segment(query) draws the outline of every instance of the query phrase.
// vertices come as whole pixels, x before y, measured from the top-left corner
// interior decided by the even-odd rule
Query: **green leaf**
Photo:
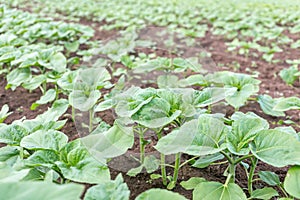
[[[17,68],[13,70],[7,75],[7,84],[6,89],[12,88],[10,89],[14,90],[23,83],[26,82],[31,79],[31,73],[29,68]]]
[[[91,90],[83,88],[81,90],[78,88],[76,88],[70,93],[69,98],[70,105],[77,109],[78,109],[81,111],[87,111],[91,109],[96,103],[101,96],[101,95],[100,91],[96,90]]]
[[[48,79],[47,78],[44,74],[39,75],[35,76],[28,81],[23,83],[22,86],[23,87],[26,89],[31,90],[33,90],[37,88],[44,82]]]
[[[213,154],[221,151],[226,148],[222,143],[224,139],[227,132],[227,128],[225,126],[222,121],[209,115],[201,115],[198,119],[192,120],[184,124],[178,129],[173,131],[159,140],[155,148],[160,152],[167,155],[181,152],[196,156]]]
[[[24,127],[17,125],[12,124],[4,127],[0,129],[0,143],[5,143],[11,145],[19,145],[23,137],[24,137],[29,134],[28,133],[28,132]]]
[[[285,116],[285,113],[281,111],[274,110],[275,105],[281,100],[277,99],[273,99],[271,96],[267,95],[259,95],[258,98],[258,102],[260,105],[260,106],[264,112],[265,113],[269,115],[278,117],[283,116]]]
[[[0,162],[4,162],[12,166],[16,161],[18,158],[20,151],[19,152],[19,147],[11,146],[5,146],[0,148]]]
[[[276,105],[275,104],[274,110],[279,111],[285,111],[295,109],[299,110],[300,108],[300,98],[296,97],[291,97],[287,98],[284,98],[280,100],[279,101]]]
[[[204,168],[208,166],[212,163],[218,160],[220,160],[224,158],[225,157],[221,154],[217,153],[218,154],[214,154],[201,157],[197,160],[193,164],[192,166],[198,168]]]
[[[130,191],[129,190],[127,186],[124,182],[121,174],[119,174],[116,178],[116,179],[105,183],[101,183],[88,189],[85,195],[84,200],[96,200],[100,199],[111,200],[129,200]]]
[[[290,165],[300,164],[300,142],[293,136],[284,132],[276,130],[264,130],[257,133],[257,135],[253,141],[250,146],[251,152],[259,159],[268,164],[272,165],[276,167],[282,167]]]
[[[52,107],[42,114],[41,114],[36,117],[36,121],[37,120],[44,123],[45,124],[52,121],[57,121],[67,110],[69,106],[69,102],[65,99],[58,99],[60,100],[56,100],[52,105]]]
[[[99,160],[104,160],[122,155],[123,154],[129,149],[127,148],[131,148],[134,142],[134,138],[133,131],[132,127],[127,127],[116,121],[114,125],[109,130],[102,133],[96,133],[97,129],[89,135],[85,137],[81,138],[81,140],[84,145],[89,151],[93,156]]]
[[[282,69],[279,74],[279,75],[282,79],[282,80],[286,82],[286,83],[291,85],[292,84],[296,81],[298,77],[295,75],[298,71],[298,67],[295,65],[293,66],[292,66],[288,68]]]
[[[160,160],[158,160],[155,156],[151,155],[150,156],[146,156],[144,160],[143,166],[144,166],[148,174],[149,172],[149,174],[152,173],[158,169],[160,165]]]
[[[269,171],[259,171],[259,173],[258,174],[260,179],[266,183],[271,186],[276,186],[281,184],[279,183],[281,183],[278,175],[273,172]]]
[[[151,128],[158,128],[163,127],[168,124],[175,120],[181,113],[181,111],[179,110],[171,111],[171,105],[165,100],[161,98],[153,98],[150,102],[145,105],[139,110],[134,114],[132,115],[132,119],[136,122],[146,127]]]
[[[27,166],[36,167],[44,166],[45,167],[52,168],[55,164],[55,162],[59,160],[59,157],[57,153],[51,150],[40,150],[35,152],[27,159],[26,159],[25,163]]]
[[[37,149],[47,149],[51,150],[58,151],[65,145],[67,144],[68,138],[65,134],[59,131],[51,130],[46,131],[40,130],[39,130],[23,138],[20,144],[24,148],[36,150]]]
[[[56,90],[54,89],[50,89],[42,96],[41,96],[39,100],[32,104],[30,108],[31,110],[35,110],[39,105],[46,104],[49,102],[53,102],[51,101],[55,100],[56,96]]]
[[[220,88],[208,87],[210,88],[206,88],[201,91],[196,91],[194,95],[193,104],[194,105],[197,107],[205,107],[212,104],[220,101],[224,99],[229,96],[233,95],[236,91],[236,88]]]
[[[299,183],[300,177],[300,166],[292,166],[288,171],[284,181],[284,188],[288,193],[289,194],[294,197],[299,198],[300,198],[300,181]]]
[[[24,169],[17,171],[15,170],[10,166],[5,163],[0,163],[0,186],[1,184],[2,183],[17,182],[24,178],[28,173],[30,169]]]
[[[76,42],[68,42],[64,43],[64,45],[69,52],[76,52],[78,50],[79,46],[80,45],[78,41],[74,41]]]
[[[2,194],[1,198],[6,199],[12,199],[37,200],[44,199],[59,200],[66,199],[79,200],[84,188],[84,186],[76,184],[70,184],[60,185],[52,183],[44,182],[35,182],[25,181],[27,182],[7,183],[0,183],[0,193]]]
[[[74,140],[66,145],[61,149],[60,158],[61,161],[57,161],[56,164],[61,171],[64,177],[73,181],[85,183],[95,184],[105,182],[109,180],[110,176],[108,167],[103,163],[95,160],[89,153],[86,148],[84,148],[79,140]]]
[[[149,190],[148,190],[139,195],[138,196],[135,200],[150,200],[148,199],[155,200],[169,199],[176,200],[187,200],[186,198],[181,195],[177,193],[172,192],[167,190],[159,189],[151,189]]]
[[[180,184],[184,189],[188,190],[192,190],[196,188],[198,184],[207,181],[203,178],[197,177],[194,177],[190,178],[190,179],[186,181],[182,181]]]
[[[198,184],[198,186],[194,189],[193,194],[193,200],[247,200],[247,198],[245,194],[241,188],[237,185],[233,183],[229,183],[228,185],[223,185],[222,183],[216,182],[203,182]]]
[[[65,56],[60,52],[54,54],[50,57],[50,61],[51,67],[47,67],[54,70],[60,73],[61,73],[65,71],[66,71],[67,64],[67,60]]]
[[[177,88],[178,86],[178,82],[179,78],[177,76],[173,75],[160,75],[157,79],[157,84],[159,88]]]
[[[237,114],[240,117],[232,122],[232,130],[228,133],[227,138],[228,148],[231,153],[238,155],[247,155],[249,152],[249,144],[254,138],[259,131],[264,130],[269,128],[269,125],[267,121],[261,118],[253,113],[249,113],[245,114],[238,112],[233,115],[232,118],[235,118]]]
[[[142,165],[139,166],[135,168],[130,169],[126,174],[127,175],[133,177],[134,177],[138,174],[142,172],[144,166]]]
[[[266,188],[258,189],[254,191],[253,192],[251,196],[252,199],[259,199],[268,200],[272,198],[273,197],[278,196],[278,192],[274,189],[273,188],[265,187]]]
[[[12,112],[8,112],[9,110],[9,108],[7,104],[4,104],[1,109],[0,112],[0,123],[2,123],[11,113],[12,115]]]

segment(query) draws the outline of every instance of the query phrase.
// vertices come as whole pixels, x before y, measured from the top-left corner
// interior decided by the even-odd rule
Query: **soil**
[[[221,36],[215,36],[208,32],[204,38],[197,39],[201,44],[202,48],[211,54],[212,60],[219,66],[219,70],[228,70],[233,71],[232,63],[239,63],[240,67],[235,68],[234,71],[244,73],[250,74],[258,72],[258,78],[261,82],[259,94],[268,94],[274,97],[288,96],[299,96],[300,92],[300,83],[298,82],[293,86],[289,86],[281,80],[278,74],[282,68],[290,67],[287,64],[282,62],[275,64],[268,63],[261,59],[261,55],[258,52],[250,52],[249,58],[232,52],[228,52],[225,43],[229,41]],[[30,105],[40,98],[41,94],[39,88],[30,93],[19,86],[15,91],[5,90],[6,82],[3,76],[0,76],[0,107],[7,103],[13,113],[4,122],[8,124],[23,117],[30,119],[34,118],[45,111],[49,105],[44,105],[40,106],[34,111],[30,110]],[[144,173],[140,174],[135,177],[130,177],[124,172],[111,168],[111,175],[113,179],[121,172],[131,192],[130,199],[133,199],[142,192],[151,188],[166,188],[162,184],[160,180],[152,180],[148,174]],[[192,177],[202,177],[208,180],[215,181],[224,182],[226,178],[222,175],[228,165],[224,164],[219,166],[210,166],[204,169],[198,169],[187,166],[187,165],[180,169],[178,183],[184,180],[187,180]],[[270,122],[271,127],[275,127],[277,122],[287,118],[281,117],[272,117],[265,114],[261,111],[258,103],[250,101],[247,105],[241,108],[242,113],[250,111],[255,113],[264,118]],[[81,19],[80,23],[91,26],[95,29],[95,35],[92,40],[104,40],[114,35],[117,31],[102,31],[98,29],[103,23],[93,22],[87,19]],[[70,116],[72,110],[68,110],[68,114],[64,115],[63,118],[69,119],[61,131],[65,133],[69,138],[69,140],[73,140],[79,137],[76,127]],[[290,49],[286,47],[282,53],[275,54],[276,59],[284,60],[289,59],[295,59],[300,57],[300,51]],[[282,181],[288,168],[276,168],[260,162],[256,170],[269,170],[274,172],[279,175]],[[238,184],[243,188],[247,188],[247,179],[243,168],[238,165],[236,177]],[[184,189],[178,184],[174,190],[185,196],[189,199],[192,199],[192,191],[188,191]],[[300,115],[299,111],[290,111],[286,113],[292,120],[299,124]],[[99,116],[106,122],[112,124],[112,113],[103,113]],[[153,151],[153,146],[157,139],[153,136],[150,137],[154,141],[147,147],[146,151],[149,152]],[[262,182],[254,182],[254,188],[260,188],[264,186]],[[129,152],[136,152],[139,147],[137,140],[134,147]],[[228,109],[227,114],[233,113],[234,109]],[[189,158],[187,155],[183,155],[183,161]],[[293,35],[293,39],[299,39],[300,37]],[[172,174],[172,169],[168,168],[168,172]],[[299,128],[295,126],[294,128],[299,132]],[[259,56],[251,56],[255,53]],[[257,63],[253,68],[253,62]],[[86,185],[87,188],[92,185]],[[145,50],[140,51],[145,53]]]

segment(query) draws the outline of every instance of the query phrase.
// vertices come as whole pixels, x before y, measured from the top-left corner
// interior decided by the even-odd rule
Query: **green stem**
[[[244,160],[250,158],[254,156],[251,154],[247,154],[249,155],[246,155],[242,157],[241,157],[238,159],[234,161],[234,163],[235,165]]]
[[[44,95],[47,89],[47,84],[48,83],[44,82],[42,84],[42,92]]]
[[[177,153],[175,156],[175,164],[174,169],[173,180],[176,185],[176,183],[178,178],[178,174],[180,167],[180,163],[181,153]]]
[[[223,151],[219,152],[224,155],[230,164],[234,164],[234,160],[225,152]]]
[[[196,156],[192,158],[188,160],[187,160],[180,165],[179,168],[183,167],[184,165],[197,158],[201,156]]]
[[[228,175],[230,178],[230,183],[234,183],[235,181],[235,175],[236,165],[234,164],[230,164],[229,167],[229,175]]]
[[[160,156],[161,164],[160,162],[161,166],[161,172],[163,185],[165,185],[166,187],[167,183],[167,177],[166,173],[165,160],[165,155],[161,153]],[[158,139],[161,139],[162,135],[161,136],[161,131],[159,131],[158,133],[157,131]]]
[[[20,159],[23,159],[24,157],[24,148],[22,146],[20,149]]]
[[[89,132],[92,132],[93,128],[93,109],[92,107],[89,111]]]
[[[248,180],[248,191],[250,195],[252,195],[253,189],[253,178],[255,170],[258,160],[258,159],[254,157],[254,159],[251,159],[251,164]]]
[[[289,196],[284,189],[282,185],[280,185],[278,186],[285,196],[286,197],[288,198]]]
[[[144,137],[143,133],[140,133],[139,136],[140,150],[140,161],[143,165],[144,162],[145,154],[145,147],[144,140],[143,135]]]
[[[72,115],[72,119],[74,123],[75,121],[75,109],[72,105],[71,109]]]

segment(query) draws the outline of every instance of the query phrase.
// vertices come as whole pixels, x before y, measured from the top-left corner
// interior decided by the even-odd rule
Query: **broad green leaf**
[[[17,68],[13,70],[7,75],[7,84],[6,89],[12,88],[10,89],[14,90],[23,83],[26,82],[31,79],[31,73],[29,68]]]
[[[194,162],[192,166],[198,168],[204,168],[208,166],[212,163],[218,160],[220,160],[224,158],[225,157],[221,154],[217,153],[218,154],[214,154],[200,157],[199,159]]]
[[[83,83],[91,88],[91,90],[100,89],[99,87],[103,87],[104,86],[104,82],[110,80],[111,78],[111,77],[108,71],[103,67],[94,67],[96,68],[91,68],[83,69],[79,70],[78,75],[76,79],[76,83]]]
[[[213,154],[218,152],[226,148],[222,143],[224,139],[227,132],[227,128],[225,126],[222,121],[209,115],[201,115],[198,119],[192,120],[184,124],[178,129],[173,131],[159,140],[155,148],[162,153],[167,155],[181,152],[196,156]]]
[[[160,75],[157,79],[157,84],[159,88],[177,88],[178,86],[178,82],[179,78],[177,76],[173,75]]]
[[[235,120],[232,124],[232,130],[228,133],[227,137],[228,149],[229,149],[231,153],[239,155],[247,155],[250,151],[249,147],[249,143],[253,140],[256,135],[256,133],[262,130],[268,129],[269,125],[267,121],[252,113],[245,114],[241,113],[235,113],[232,118],[235,118],[235,115],[239,115],[239,118]]]
[[[179,81],[179,84],[181,87],[185,87],[195,85],[205,86],[209,84],[208,83],[205,79],[203,75],[199,74],[194,74],[196,75],[192,75],[186,78]]]
[[[108,182],[102,183],[99,184],[88,189],[85,195],[84,200],[105,200],[129,200],[130,191],[129,190],[127,186],[124,182],[121,174],[119,174],[116,178],[115,180],[112,180]]]
[[[40,99],[36,101],[36,102],[32,104],[30,109],[33,110],[35,110],[39,105],[46,104],[49,102],[53,102],[51,101],[55,100],[56,96],[56,90],[54,89],[48,89],[50,90],[46,91],[46,93],[40,97]]]
[[[207,181],[203,178],[197,177],[194,177],[190,178],[190,179],[186,181],[182,181],[180,184],[184,189],[188,190],[192,190],[196,188],[198,184]]]
[[[35,152],[27,159],[26,159],[25,163],[27,166],[38,167],[42,166],[46,167],[51,168],[55,165],[55,162],[59,160],[59,155],[55,152],[51,150],[39,150]]]
[[[229,183],[228,185],[223,185],[222,183],[216,182],[203,182],[198,184],[198,186],[194,189],[193,194],[193,200],[247,200],[247,198],[245,194],[241,188],[237,185],[233,183]]]
[[[268,164],[272,165],[276,167],[282,167],[290,165],[300,164],[300,142],[293,136],[284,132],[276,130],[263,130],[258,132],[256,137],[250,145],[251,152],[259,159]]]
[[[22,139],[23,138],[27,135],[29,134],[27,130],[24,127],[17,125],[12,124],[4,127],[0,129],[0,143],[5,143],[11,145],[19,145]]]
[[[44,82],[48,79],[47,78],[44,74],[39,75],[35,76],[28,81],[23,83],[22,86],[23,87],[26,89],[31,90],[33,90],[37,88]]]
[[[70,105],[77,109],[78,109],[81,111],[87,111],[91,109],[96,103],[101,96],[101,95],[100,91],[96,90],[89,90],[89,88],[80,88],[82,89],[76,88],[70,93],[69,98]]]
[[[35,149],[33,150],[40,149],[47,149],[51,150],[58,151],[65,145],[67,144],[68,138],[65,134],[59,131],[54,130],[42,131],[44,130],[39,130],[23,138],[20,144],[23,147],[29,149]]]
[[[146,156],[144,160],[143,166],[144,166],[148,174],[149,172],[149,174],[152,173],[158,169],[160,165],[160,162],[155,156],[151,155],[150,156]]]
[[[30,169],[24,169],[17,171],[15,170],[10,166],[5,163],[0,162],[0,184],[2,183],[17,182],[24,178],[28,173]]]
[[[244,105],[249,97],[254,94],[258,92],[259,88],[254,85],[250,84],[245,84],[247,85],[244,85],[232,95],[227,97],[226,96],[226,101],[235,108],[238,108]]]
[[[108,100],[103,101],[98,104],[95,108],[94,110],[95,112],[99,112],[110,109],[114,106],[114,103],[112,99],[108,99]]]
[[[77,71],[69,71],[63,74],[63,76],[57,80],[57,82],[58,86],[64,90],[68,91],[72,91],[74,86],[74,82],[78,73],[78,69]]]
[[[206,88],[201,91],[196,91],[196,93],[194,95],[193,104],[197,107],[204,107],[220,101],[224,99],[229,96],[233,95],[236,91],[236,88],[219,88],[209,87],[211,88]]]
[[[281,183],[278,175],[273,172],[269,171],[259,171],[259,173],[258,174],[260,179],[266,183],[271,186],[276,186],[281,184],[279,183]]]
[[[109,180],[110,176],[108,167],[104,164],[94,159],[89,153],[86,148],[84,148],[79,140],[74,140],[63,147],[60,154],[60,160],[62,161],[57,161],[56,164],[61,171],[64,177],[73,181],[85,183],[95,184],[105,182]]]
[[[129,148],[131,148],[134,142],[134,138],[133,131],[132,127],[126,127],[116,121],[114,125],[108,130],[102,133],[95,132],[99,130],[97,129],[89,135],[82,138],[81,139],[81,140],[84,145],[88,150],[97,160],[104,161],[107,159],[119,156],[125,153],[128,149]]]
[[[141,173],[143,169],[144,166],[142,165],[139,166],[131,169],[125,174],[132,177],[135,177],[136,175]]]
[[[117,104],[115,110],[118,116],[123,117],[130,117],[143,107],[143,106],[147,104],[153,99],[156,94],[156,90],[152,88],[143,89],[135,87],[132,87],[123,93],[122,93],[116,97]]]
[[[274,110],[275,105],[281,100],[277,99],[273,99],[271,96],[267,95],[259,95],[258,98],[258,102],[260,105],[260,106],[264,112],[265,113],[269,115],[278,117],[281,116],[285,116],[285,113],[281,111]]]
[[[84,186],[77,184],[68,184],[60,185],[52,183],[44,182],[35,182],[25,181],[27,182],[7,183],[0,183],[0,193],[2,194],[1,198],[6,199],[11,199],[34,200],[39,200],[44,199],[59,200],[66,199],[79,200],[84,188]]]
[[[278,101],[279,102],[275,105],[274,110],[279,111],[286,111],[294,109],[300,109],[300,98],[296,97],[291,97],[287,98],[284,98]]]
[[[292,84],[296,81],[298,77],[295,75],[298,71],[298,67],[294,65],[295,66],[292,66],[288,68],[282,69],[279,74],[279,75],[282,79],[282,80],[286,82],[286,83],[291,85]]]
[[[143,125],[144,126],[150,128],[159,128],[164,126],[172,122],[173,121],[180,115],[181,111],[179,110],[171,111],[171,105],[165,100],[161,98],[153,98],[150,102],[145,105],[134,114],[132,115],[132,119],[136,122]]]
[[[135,200],[160,200],[164,199],[181,200],[188,200],[185,197],[177,193],[172,192],[167,190],[159,189],[152,189],[148,190],[139,195],[138,196]]]
[[[12,112],[8,112],[9,110],[9,108],[7,104],[4,104],[1,109],[0,112],[0,123],[2,123],[11,113],[12,115]]]
[[[50,69],[54,69],[53,70],[58,72],[61,73],[65,71],[67,66],[67,61],[65,56],[60,52],[53,54],[50,58],[50,63],[51,65]]]
[[[273,188],[265,187],[266,188],[258,189],[254,191],[253,192],[251,196],[252,199],[259,199],[268,200],[272,198],[273,197],[278,196],[278,192],[274,189]]]
[[[299,183],[300,177],[300,166],[292,166],[288,171],[284,181],[284,189],[292,196],[296,198],[300,198],[300,181]]]
[[[57,121],[67,110],[69,106],[69,104],[68,100],[64,99],[60,99],[58,100],[57,100],[53,103],[51,108],[50,108],[45,112],[44,113],[37,116],[36,119],[37,120],[46,124],[47,123],[51,121]]]
[[[69,52],[76,52],[78,50],[79,46],[80,45],[78,41],[74,41],[76,42],[66,42],[64,45]]]
[[[0,162],[4,162],[10,165],[13,165],[16,161],[19,155],[20,151],[19,152],[19,147],[11,146],[5,146],[0,148]]]

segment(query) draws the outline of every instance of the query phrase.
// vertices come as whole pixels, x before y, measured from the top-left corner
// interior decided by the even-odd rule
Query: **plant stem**
[[[75,108],[72,106],[71,105],[72,117],[73,122],[75,122]]]
[[[180,168],[191,161],[201,156],[196,156],[194,157],[190,158],[192,159],[187,160],[180,165],[179,168]]]
[[[219,152],[224,155],[230,164],[234,164],[234,163],[233,159],[225,152],[223,151]]]
[[[92,107],[89,111],[89,132],[92,132],[93,128],[93,109]]]
[[[230,183],[234,183],[235,181],[235,173],[236,165],[234,164],[230,164],[229,167],[229,175],[228,175],[230,178],[229,182],[230,180]]]
[[[47,89],[47,84],[48,83],[44,82],[42,84],[42,92],[44,95]]]
[[[286,197],[288,198],[289,196],[284,189],[282,185],[280,185],[278,186],[285,196]]]
[[[165,155],[161,153],[160,155],[161,163],[160,162],[161,166],[161,172],[163,185],[165,185],[166,187],[167,183],[167,177],[166,173],[165,160]],[[161,132],[161,130],[157,132],[158,138],[159,139],[162,137]]]
[[[178,178],[178,174],[180,167],[180,165],[181,153],[177,153],[175,156],[175,164],[174,169],[173,180],[176,185],[176,183]]]
[[[248,158],[250,158],[254,156],[251,154],[247,154],[249,155],[246,155],[242,157],[241,157],[234,161],[234,163],[235,165],[244,160]]]
[[[143,165],[144,162],[145,154],[145,149],[144,138],[143,138],[144,136],[143,131],[140,131],[139,134],[140,151],[140,161]]]
[[[251,159],[251,164],[248,180],[248,191],[250,195],[252,195],[253,189],[253,178],[255,170],[258,160],[258,159],[254,157],[255,158]]]

